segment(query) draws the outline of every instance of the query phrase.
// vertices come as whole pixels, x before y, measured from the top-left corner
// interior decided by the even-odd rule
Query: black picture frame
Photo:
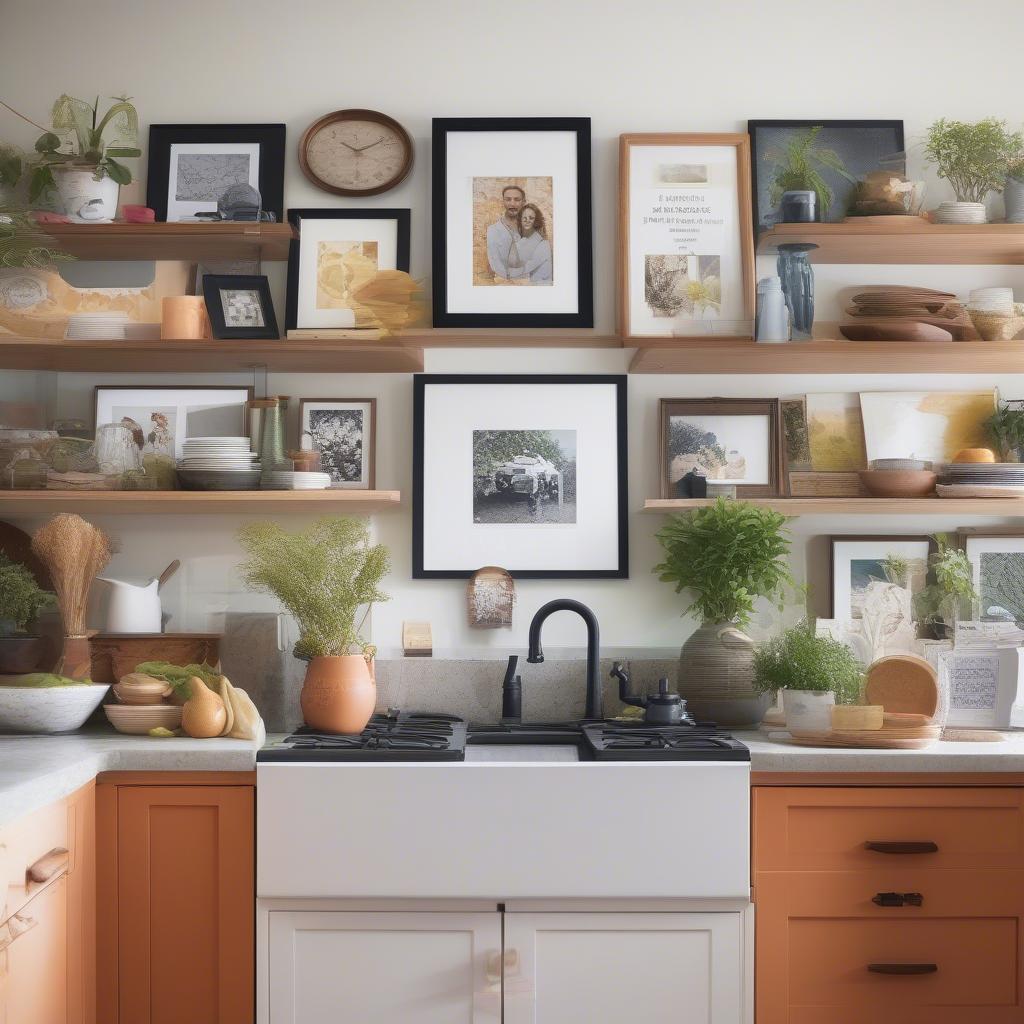
[[[265,275],[233,275],[205,274],[202,280],[203,293],[214,339],[222,340],[257,339],[264,340],[279,340],[280,336],[268,280]],[[231,327],[226,324],[222,303],[217,301],[221,291],[230,289],[258,291],[264,323],[264,327]]]
[[[411,210],[407,208],[295,208],[288,210],[288,221],[296,231],[297,237],[293,238],[289,246],[286,305],[286,331],[297,330],[299,276],[301,271],[300,254],[301,224],[303,219],[366,220],[395,219],[397,227],[396,269],[408,273],[410,265]]]
[[[432,385],[467,384],[509,384],[535,388],[539,385],[612,384],[615,388],[616,460],[616,496],[605,496],[605,500],[615,501],[617,530],[613,565],[606,568],[589,570],[539,569],[517,569],[503,565],[515,579],[629,579],[627,375],[547,374],[416,374],[413,379],[414,387],[412,575],[414,579],[468,579],[476,569],[441,570],[424,568],[424,501],[425,407],[426,389]]]
[[[820,126],[824,129],[874,129],[893,132],[893,154],[905,151],[904,121],[900,119],[752,119],[747,121],[747,130],[750,137],[751,151],[751,192],[753,211],[753,222],[755,238],[767,229],[760,208],[760,194],[766,180],[764,174],[759,175],[759,165],[764,149],[759,143],[759,131],[767,129],[789,129],[800,130]]]
[[[263,210],[273,213],[278,222],[284,217],[284,180],[286,124],[261,123],[257,124],[152,124],[149,130],[146,203],[155,213],[157,221],[166,221],[167,217],[171,148],[173,144],[220,143],[258,144],[260,148],[259,171],[259,189]]]
[[[586,117],[434,118],[432,124],[432,228],[433,326],[438,327],[465,328],[590,328],[594,326],[593,307],[593,291],[591,135],[591,119]],[[453,313],[448,311],[448,288],[446,256],[448,243],[446,188],[447,172],[447,134],[457,132],[571,131],[576,133],[577,216],[577,311],[562,313]]]

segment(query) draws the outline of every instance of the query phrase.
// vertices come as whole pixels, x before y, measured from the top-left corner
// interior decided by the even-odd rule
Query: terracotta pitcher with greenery
[[[306,724],[317,730],[335,733],[358,733],[367,725],[376,705],[376,690],[373,660],[376,648],[362,638],[361,632],[373,603],[389,599],[378,587],[390,567],[389,555],[384,545],[370,545],[368,522],[363,518],[340,517],[321,520],[297,534],[286,533],[277,523],[259,522],[243,528],[239,537],[250,558],[240,567],[243,580],[254,590],[274,594],[296,621],[300,634],[293,653],[308,664],[300,702]]]

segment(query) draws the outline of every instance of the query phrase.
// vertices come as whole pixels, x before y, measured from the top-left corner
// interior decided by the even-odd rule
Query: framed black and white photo
[[[369,208],[360,209],[317,208],[313,209],[289,209],[288,220],[298,231],[298,237],[290,245],[285,329],[318,331],[358,329],[367,325],[361,321],[359,305],[352,293],[371,280],[378,270],[397,270],[408,272],[410,256],[410,210],[404,209]]]
[[[150,126],[148,160],[147,205],[155,211],[157,221],[180,221],[216,211],[218,199],[233,185],[248,184],[259,191],[263,210],[274,214],[276,221],[283,220],[283,193],[285,146],[285,124],[232,124],[218,125],[156,124]]]
[[[536,118],[435,118],[433,122],[433,323],[435,327],[522,328],[593,327],[590,118]]]
[[[203,292],[214,339],[279,339],[279,332],[268,281],[266,275],[228,275],[206,274],[203,278]]]
[[[300,404],[300,441],[302,449],[318,451],[321,461],[321,471],[330,475],[332,488],[353,489],[374,489],[375,483],[376,399],[307,399],[303,398]]]
[[[518,578],[628,578],[626,406],[626,377],[614,375],[415,375],[414,380],[414,485],[413,578],[466,578],[483,565],[499,565]]]

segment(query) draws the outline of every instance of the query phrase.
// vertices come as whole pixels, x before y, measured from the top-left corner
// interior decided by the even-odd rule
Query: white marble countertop
[[[244,740],[220,738],[199,740],[183,737],[165,739],[121,734],[101,726],[77,733],[53,736],[0,736],[0,825],[68,795],[104,771],[247,771],[255,768],[256,744]]]

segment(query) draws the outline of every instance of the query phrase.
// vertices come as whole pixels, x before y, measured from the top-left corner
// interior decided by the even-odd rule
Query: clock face
[[[353,117],[327,121],[312,130],[305,141],[304,154],[308,173],[330,188],[359,193],[370,193],[383,191],[399,183],[410,165],[411,147],[405,134],[397,125]]]

